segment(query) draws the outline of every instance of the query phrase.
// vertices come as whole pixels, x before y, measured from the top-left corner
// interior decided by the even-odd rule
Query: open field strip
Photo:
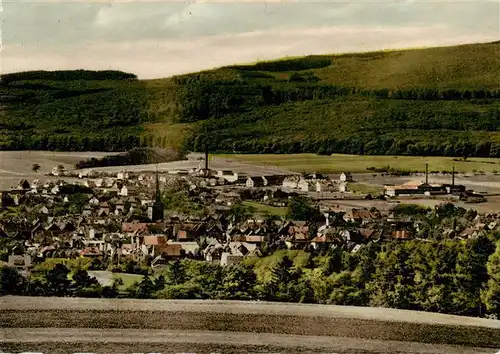
[[[104,331],[99,329],[50,329],[15,328],[3,330],[3,346],[19,349],[24,344],[38,347],[39,343],[57,345],[58,343],[75,344],[85,347],[89,345],[109,346],[113,344],[128,344],[134,348],[145,344],[163,345],[170,350],[172,345],[184,344],[188,347],[193,346],[206,345],[225,346],[230,345],[235,347],[267,349],[273,348],[285,350],[295,349],[324,350],[343,352],[356,350],[363,352],[372,352],[389,353],[393,352],[404,353],[441,353],[445,354],[470,353],[491,353],[492,349],[480,348],[469,348],[458,346],[429,344],[409,342],[357,339],[342,337],[318,336],[299,336],[283,334],[207,331],[188,331],[146,330],[136,329],[132,330],[110,329]],[[18,338],[23,338],[22,342]]]
[[[152,330],[198,332],[227,332],[235,335],[239,332],[284,335],[348,338],[363,340],[409,342],[482,348],[498,348],[500,341],[500,321],[391,309],[322,305],[232,301],[198,300],[151,300],[23,297],[5,296],[0,303],[0,321],[3,333],[15,333],[16,329],[37,329],[58,328],[65,332],[68,328],[104,329],[103,335],[108,330]]]
[[[269,166],[274,166],[292,171],[299,172],[339,173],[348,171],[352,173],[364,173],[371,172],[366,169],[372,167],[379,168],[383,168],[387,166],[394,169],[401,170],[425,172],[425,163],[429,163],[429,171],[451,171],[454,165],[456,172],[470,173],[476,171],[483,171],[486,173],[492,173],[495,171],[500,171],[500,159],[496,158],[470,158],[465,161],[454,161],[452,157],[438,157],[375,155],[354,155],[334,154],[330,156],[325,156],[313,154],[223,154],[217,156],[234,161],[239,161],[250,164]]]

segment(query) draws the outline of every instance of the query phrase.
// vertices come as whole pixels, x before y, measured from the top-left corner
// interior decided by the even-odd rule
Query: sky
[[[465,1],[461,0],[385,0],[262,1],[245,0],[241,1],[149,1],[137,0],[105,1],[3,0],[0,16],[2,41],[0,64],[3,73],[30,70],[85,69],[113,69],[136,73],[140,79],[158,78],[234,64],[302,55],[339,53],[401,48],[410,48],[493,41],[500,40],[500,0]]]

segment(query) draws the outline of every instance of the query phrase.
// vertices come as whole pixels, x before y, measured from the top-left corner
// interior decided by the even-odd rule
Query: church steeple
[[[156,202],[161,202],[161,193],[160,191],[159,182],[158,167],[156,167],[156,176],[155,174],[156,182],[156,193],[155,198]]]
[[[151,219],[155,222],[159,221],[163,221],[164,215],[164,205],[162,201],[162,198],[160,188],[159,180],[158,167],[156,167],[156,186],[155,201],[153,204],[152,211],[152,215]]]

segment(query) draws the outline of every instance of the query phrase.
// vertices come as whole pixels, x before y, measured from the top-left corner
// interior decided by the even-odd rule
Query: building
[[[248,177],[246,181],[246,187],[250,188],[261,187],[265,186],[267,181],[262,177]]]
[[[162,221],[164,217],[164,207],[165,209],[164,202],[163,204],[159,186],[158,171],[156,171],[156,188],[155,201],[153,204],[151,212],[151,220],[155,222],[160,221]]]
[[[343,182],[339,184],[339,192],[343,193],[348,192],[348,187],[347,183]]]
[[[353,178],[350,172],[345,173],[343,172],[340,176],[340,182],[352,182],[353,180]]]
[[[221,178],[227,181],[227,182],[234,183],[238,181],[239,181],[239,174],[230,170],[218,170],[216,176],[216,177]]]
[[[385,189],[385,195],[391,197],[403,196],[407,196],[419,194],[419,191],[418,186],[414,185],[400,185],[398,186],[386,186]]]

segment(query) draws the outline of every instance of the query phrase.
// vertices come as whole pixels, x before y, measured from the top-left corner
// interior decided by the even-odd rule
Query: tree
[[[73,284],[76,289],[80,289],[90,287],[90,286],[99,284],[96,278],[94,277],[90,277],[87,272],[86,270],[80,269],[74,273],[72,278],[74,284]]]
[[[36,173],[40,170],[41,166],[37,163],[36,163],[32,165],[32,171]]]
[[[271,279],[270,281],[264,284],[261,293],[261,297],[266,300],[276,301],[297,302],[301,297],[301,292],[304,288],[299,286],[299,280],[302,274],[302,272],[294,267],[293,262],[286,254],[276,265],[272,270]]]
[[[175,262],[170,263],[169,267],[167,269],[167,278],[166,283],[170,284],[171,285],[176,285],[184,283],[186,280],[186,273],[184,265],[181,261],[177,260],[173,261]]]
[[[489,277],[487,267],[488,259],[495,250],[494,245],[486,235],[481,235],[476,238],[469,240],[464,244],[457,258],[456,269],[456,291],[453,299],[457,309],[465,314],[477,314],[480,316],[482,313],[480,297],[480,291],[487,282]]]
[[[481,295],[482,300],[484,303],[488,312],[495,315],[498,318],[500,318],[500,240],[496,244],[496,248],[495,252],[489,258],[487,265],[487,270],[489,279],[485,288],[482,292]]]
[[[251,207],[247,207],[240,203],[237,203],[232,206],[230,211],[230,215],[232,216],[235,223],[238,223],[248,219],[255,212],[255,208]]]
[[[20,295],[23,293],[25,282],[24,278],[15,268],[6,266],[2,266],[0,269],[0,295],[15,294]]]
[[[57,263],[52,269],[47,272],[45,277],[49,294],[53,296],[65,296],[69,294],[70,290],[71,282],[68,278],[68,273],[69,275],[70,271],[64,264]]]
[[[150,298],[154,290],[155,292],[155,287],[149,276],[145,275],[143,278],[138,284],[135,298],[136,297],[140,299],[146,299]]]
[[[294,197],[289,201],[287,208],[287,213],[286,215],[288,219],[295,220],[301,220],[310,221],[318,217],[322,217],[322,215],[318,209],[312,206],[310,202],[306,199],[302,197]]]
[[[224,274],[220,286],[221,289],[218,295],[221,299],[244,300],[249,300],[253,299],[255,295],[256,275],[254,271],[251,267],[242,265],[235,265],[229,267],[224,270]]]

